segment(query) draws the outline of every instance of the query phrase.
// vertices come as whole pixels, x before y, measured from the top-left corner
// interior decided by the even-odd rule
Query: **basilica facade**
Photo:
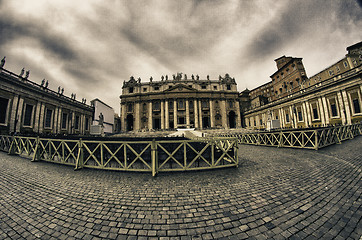
[[[209,76],[202,80],[198,75],[189,78],[185,75],[179,73],[174,75],[169,79],[167,75],[155,82],[151,76],[149,82],[141,82],[140,78],[136,79],[133,77],[123,83],[121,99],[121,131],[166,130],[181,128],[195,128],[199,129],[218,128],[234,128],[241,127],[240,107],[238,98],[239,96],[235,79],[226,74],[215,80],[210,80]]]

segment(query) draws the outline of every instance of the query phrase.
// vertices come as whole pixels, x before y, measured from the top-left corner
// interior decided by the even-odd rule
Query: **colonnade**
[[[199,98],[176,98],[172,99],[155,100],[132,102],[123,102],[121,106],[121,116],[123,116],[122,127],[123,131],[149,129],[162,130],[184,128],[195,128],[199,129],[214,128],[232,128],[241,127],[241,121],[239,103],[236,99],[221,99]],[[233,101],[233,106],[231,107],[226,105],[227,101]],[[147,123],[142,125],[142,119],[147,119]],[[132,103],[132,107],[128,106]],[[142,105],[146,104],[146,108]]]

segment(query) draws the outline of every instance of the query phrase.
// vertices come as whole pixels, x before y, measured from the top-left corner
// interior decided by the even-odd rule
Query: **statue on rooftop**
[[[45,79],[43,79],[41,83],[42,88],[43,87],[45,83]]]
[[[62,96],[64,92],[64,88],[62,88],[61,90],[61,94]]]
[[[168,80],[168,75],[166,75],[165,79]]]
[[[193,81],[194,79],[194,75],[192,73],[191,77]]]
[[[187,76],[188,75],[184,74],[184,80],[187,80]]]
[[[150,80],[151,83],[153,81],[153,77],[151,75]]]
[[[196,79],[199,80],[199,75],[196,75]]]
[[[24,73],[24,72],[25,71],[23,67],[20,74],[20,77],[22,77]]]
[[[48,81],[48,79],[45,84],[45,88],[48,88],[48,83],[49,85]]]
[[[175,74],[171,75],[173,76],[173,80],[177,79],[176,78]]]
[[[210,80],[209,75],[207,75],[207,80]]]
[[[5,64],[6,58],[6,56],[4,56],[4,57],[1,61],[0,67],[3,68]]]
[[[26,70],[25,79],[28,79],[30,72],[30,70],[28,70],[27,72]]]
[[[161,79],[162,82],[164,80],[164,76],[162,74]]]
[[[60,90],[60,86],[58,86],[58,93],[59,95],[61,88]]]
[[[139,84],[141,82],[141,78],[139,76],[138,81]]]
[[[221,75],[219,75],[219,81],[223,80],[222,79]]]

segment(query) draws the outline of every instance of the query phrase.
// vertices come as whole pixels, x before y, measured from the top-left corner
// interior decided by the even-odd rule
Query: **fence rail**
[[[238,144],[244,144],[259,145],[279,147],[304,148],[309,149],[318,149],[334,144],[340,144],[341,142],[355,137],[355,136],[362,135],[362,123],[357,123],[357,124],[338,126],[328,127],[316,129],[308,129],[300,130],[296,129],[290,130],[283,130],[276,132],[264,132],[242,133],[226,133],[216,135],[222,137],[238,137]]]
[[[72,140],[58,139],[0,135],[0,150],[11,154],[29,157],[34,161],[46,161],[74,166],[76,170],[84,167],[91,168],[128,171],[151,172],[154,177],[158,172],[169,171],[179,171],[200,170],[238,166],[238,156],[237,151],[238,143],[238,139],[234,137],[230,138],[219,137],[215,138],[205,138],[201,140],[170,140],[136,141],[118,141]]]

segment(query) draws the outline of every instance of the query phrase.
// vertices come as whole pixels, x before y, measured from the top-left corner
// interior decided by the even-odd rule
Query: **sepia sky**
[[[49,79],[49,87],[55,91],[60,86],[64,87],[66,96],[76,92],[78,101],[84,97],[88,100],[99,98],[111,106],[119,113],[119,97],[124,79],[128,80],[131,75],[147,83],[152,75],[154,80],[159,80],[162,75],[171,75],[179,72],[185,73],[189,76],[198,74],[204,80],[208,74],[212,80],[228,73],[237,80],[239,91],[254,88],[269,81],[270,77],[276,70],[274,59],[284,55],[303,58],[303,62],[309,77],[329,66],[345,56],[347,46],[362,41],[362,0],[240,0],[195,0],[191,1],[149,0],[140,1],[136,0],[89,0],[85,1],[63,0],[0,0],[0,57],[6,56],[5,68],[18,74],[24,66],[30,73],[30,80],[40,83],[43,78]]]

